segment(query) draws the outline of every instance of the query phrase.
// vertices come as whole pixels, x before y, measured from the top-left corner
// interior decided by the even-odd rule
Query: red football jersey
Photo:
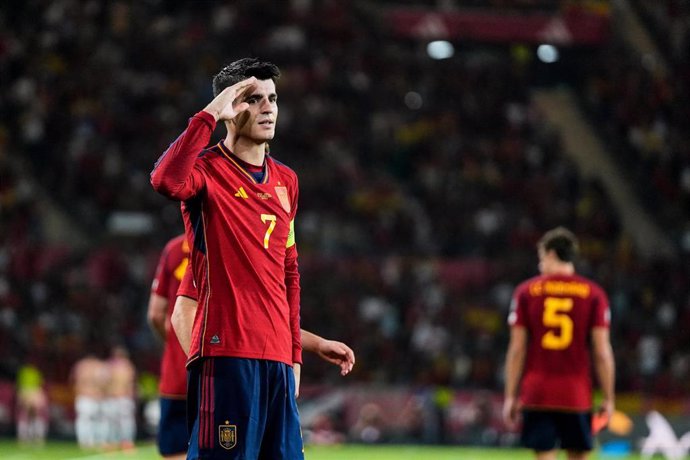
[[[161,366],[161,372],[159,389],[161,396],[172,398],[186,398],[186,372],[185,365],[187,358],[170,323],[179,284],[187,268],[189,259],[189,247],[183,234],[170,240],[166,245],[161,255],[156,271],[152,286],[152,292],[168,299],[167,324],[167,331]]]
[[[536,276],[524,282],[517,287],[513,295],[509,325],[526,327],[528,334],[528,347],[520,391],[521,403],[528,408],[585,411],[590,410],[592,405],[592,391],[590,334],[594,327],[609,327],[610,319],[608,299],[602,288],[590,280],[579,275],[565,276]]]
[[[300,292],[294,229],[298,197],[298,181],[295,172],[267,155],[265,160],[263,177],[260,183],[222,143],[205,150],[216,124],[209,113],[201,112],[192,117],[186,130],[168,149],[159,160],[151,176],[154,188],[169,197],[183,201],[183,215],[187,239],[191,245],[191,260],[199,301],[193,328],[189,362],[203,356],[228,356],[279,361],[290,365],[301,360],[301,346],[299,308]]]

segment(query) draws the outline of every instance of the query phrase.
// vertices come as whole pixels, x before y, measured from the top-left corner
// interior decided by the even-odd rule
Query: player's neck
[[[224,145],[236,156],[243,161],[251,165],[258,166],[263,166],[266,154],[266,142],[258,143],[244,137],[235,137],[229,133],[224,141]]]
[[[561,264],[556,264],[549,269],[548,275],[563,276],[571,276],[575,274],[574,264],[570,263],[563,263]]]

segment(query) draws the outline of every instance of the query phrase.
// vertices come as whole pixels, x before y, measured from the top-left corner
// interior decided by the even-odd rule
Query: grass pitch
[[[522,460],[533,459],[531,452],[523,449],[496,449],[463,447],[399,446],[386,445],[382,446],[340,445],[336,446],[305,446],[305,456],[306,460],[410,460],[425,459],[434,460]],[[136,450],[127,452],[109,452],[83,451],[73,442],[60,442],[52,441],[43,446],[30,446],[20,445],[13,440],[0,440],[0,459],[5,460],[109,460],[160,460],[154,445],[150,443],[138,444]],[[590,460],[636,460],[642,458],[638,455],[624,456],[602,456],[595,452],[591,455]]]

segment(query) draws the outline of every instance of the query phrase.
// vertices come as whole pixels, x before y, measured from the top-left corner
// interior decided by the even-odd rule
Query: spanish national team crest
[[[289,199],[286,186],[276,186],[275,189],[276,193],[283,208],[289,214],[291,210],[291,205]]]
[[[228,420],[226,420],[224,425],[219,425],[219,442],[221,446],[225,449],[229,450],[235,447],[237,443],[237,429],[236,425],[230,425]]]

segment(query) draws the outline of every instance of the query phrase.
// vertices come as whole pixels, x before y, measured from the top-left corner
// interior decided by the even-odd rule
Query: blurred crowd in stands
[[[297,171],[301,187],[297,234],[301,258],[303,327],[347,343],[358,353],[354,373],[344,381],[329,366],[307,356],[303,382],[404,384],[500,390],[510,294],[516,283],[538,271],[534,243],[544,231],[561,224],[580,235],[584,259],[578,270],[599,280],[611,298],[619,390],[669,395],[690,394],[690,185],[688,11],[676,15],[673,0],[647,14],[669,65],[663,74],[614,38],[605,48],[587,50],[594,65],[582,71],[581,99],[650,211],[677,246],[677,258],[640,258],[601,184],[581,178],[575,165],[563,154],[559,137],[529,99],[535,78],[532,62],[504,46],[462,43],[452,59],[430,60],[422,42],[389,38],[374,9],[353,1],[270,1],[204,2],[28,0],[2,6],[0,20],[0,379],[11,379],[28,356],[40,364],[47,380],[66,381],[71,367],[87,350],[97,351],[124,340],[138,369],[157,372],[159,347],[145,324],[146,302],[155,264],[165,241],[182,230],[178,206],[152,191],[147,177],[156,159],[185,127],[187,119],[212,99],[210,79],[225,63],[250,54],[274,61],[284,72],[279,84],[280,117],[271,153]],[[46,214],[55,211],[69,216],[70,237],[57,241]]]

